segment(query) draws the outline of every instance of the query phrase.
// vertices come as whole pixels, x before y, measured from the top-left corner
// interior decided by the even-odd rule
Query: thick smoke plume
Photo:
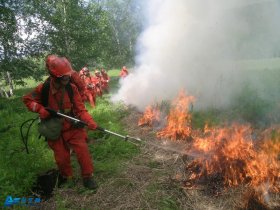
[[[217,108],[229,105],[234,95],[241,90],[244,84],[249,80],[257,89],[262,90],[262,82],[251,76],[256,73],[244,68],[244,60],[270,58],[280,55],[279,45],[280,33],[280,7],[278,1],[252,0],[237,0],[233,1],[215,0],[155,0],[147,2],[147,16],[148,22],[146,28],[139,38],[138,45],[139,53],[136,59],[137,63],[131,74],[121,82],[121,87],[112,100],[121,100],[128,104],[132,104],[142,110],[149,104],[163,100],[173,99],[183,87],[188,93],[196,97],[196,107],[201,108],[212,106]]]

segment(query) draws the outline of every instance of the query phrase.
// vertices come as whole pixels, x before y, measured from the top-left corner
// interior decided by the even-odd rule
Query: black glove
[[[52,117],[58,117],[58,116],[56,111],[51,109],[47,107],[45,109],[49,112]]]
[[[100,131],[105,131],[105,129],[101,127],[99,127],[98,125],[96,129]]]
[[[72,124],[74,128],[84,128],[87,124],[82,121],[73,121]]]

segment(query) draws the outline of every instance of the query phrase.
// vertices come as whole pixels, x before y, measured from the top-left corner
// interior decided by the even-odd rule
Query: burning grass
[[[255,200],[259,200],[259,204],[261,205],[263,198],[270,192],[279,192],[280,190],[279,180],[280,176],[280,162],[278,156],[280,149],[280,139],[273,140],[266,135],[260,135],[262,136],[266,136],[267,138],[260,140],[258,145],[254,144],[258,141],[253,138],[252,128],[248,125],[233,124],[229,127],[206,129],[202,137],[195,138],[190,149],[186,153],[194,158],[191,162],[186,165],[186,170],[188,174],[188,177],[185,183],[186,188],[190,189],[195,188],[197,184],[202,184],[206,185],[217,194],[220,190],[231,187],[246,186],[254,191],[258,196]],[[253,200],[251,196],[249,200]]]
[[[146,125],[151,126],[152,126],[159,123],[160,119],[160,114],[161,116],[160,110],[158,106],[154,106],[156,107],[150,105],[146,108],[144,113],[142,117],[140,118],[138,122],[138,126]]]
[[[268,195],[274,195],[280,191],[280,127],[274,126],[264,131],[255,130],[249,125],[243,125],[236,123],[226,126],[212,128],[205,126],[203,133],[200,129],[193,129],[191,125],[192,117],[192,113],[188,110],[194,101],[194,97],[186,95],[184,91],[181,91],[178,96],[172,103],[166,121],[166,125],[163,129],[156,133],[157,138],[172,142],[179,140],[192,140],[189,142],[184,141],[187,145],[184,150],[188,160],[185,164],[185,172],[176,178],[177,182],[180,178],[184,185],[184,190],[201,190],[208,195],[221,195],[230,190],[242,190],[239,201],[233,203],[242,203],[237,206],[241,209],[274,209],[268,201]],[[146,109],[146,114],[155,120],[156,116],[151,106]],[[153,125],[151,119],[146,125]]]
[[[184,91],[180,91],[179,95],[178,96],[172,103],[171,109],[169,114],[167,117],[167,123],[166,127],[161,130],[162,131],[157,132],[157,138],[162,139],[160,138],[164,138],[174,140],[185,140],[191,137],[192,128],[191,127],[191,117],[192,117],[189,111],[189,107],[194,101],[195,100],[193,96],[187,96]]]

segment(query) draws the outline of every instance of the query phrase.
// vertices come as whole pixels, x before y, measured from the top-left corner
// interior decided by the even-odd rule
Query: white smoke
[[[117,94],[112,97],[114,101],[121,100],[128,104],[132,104],[142,110],[149,104],[163,100],[174,98],[180,89],[184,88],[187,92],[197,98],[196,106],[202,108],[210,106],[221,107],[229,105],[234,94],[239,91],[246,78],[246,74],[242,70],[238,61],[242,59],[271,57],[279,47],[280,31],[279,22],[280,18],[279,5],[278,1],[242,0],[227,1],[221,0],[155,0],[147,2],[148,26],[139,38],[138,47],[140,53],[136,58],[137,64],[133,72],[122,81],[121,87]]]

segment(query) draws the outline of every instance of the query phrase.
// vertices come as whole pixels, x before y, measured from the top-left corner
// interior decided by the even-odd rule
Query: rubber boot
[[[90,190],[94,190],[98,188],[96,187],[98,187],[96,182],[94,181],[93,177],[84,177],[83,179],[83,183],[84,187],[90,189]]]

